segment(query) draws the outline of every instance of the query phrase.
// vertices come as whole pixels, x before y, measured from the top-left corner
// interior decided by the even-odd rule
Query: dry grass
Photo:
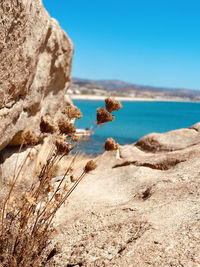
[[[69,156],[64,157],[58,162],[53,166],[52,167],[49,173],[49,176],[53,178],[53,177],[60,176],[64,175],[64,174],[66,170],[70,164],[73,158],[73,156],[71,155],[67,155]],[[83,153],[81,153],[81,154],[77,156],[76,162],[75,166],[74,171],[76,175],[80,172],[87,163],[87,162],[93,158]]]
[[[0,208],[0,265],[5,267],[10,266],[44,266],[50,258],[54,256],[56,250],[54,248],[50,250],[51,238],[52,234],[55,230],[53,223],[54,218],[58,209],[62,206],[73,191],[85,176],[89,172],[93,171],[97,166],[96,161],[78,157],[82,148],[90,137],[90,136],[81,137],[80,139],[76,138],[75,127],[66,118],[66,121],[59,121],[58,124],[42,116],[40,126],[41,134],[47,133],[51,135],[52,139],[52,143],[46,155],[46,161],[32,181],[27,186],[23,186],[19,189],[17,185],[17,181],[31,153],[31,148],[22,165],[18,169],[18,159],[16,162],[15,170],[11,182],[10,188],[5,196]],[[24,144],[29,144],[33,148],[38,139],[35,137],[34,133],[28,131],[24,133],[23,141],[19,151],[20,152]],[[63,176],[57,185],[53,187],[52,179],[58,172],[61,164],[64,158],[68,158],[65,162],[62,171]],[[67,110],[70,114],[70,119],[77,118],[81,117],[80,111],[74,106],[74,113],[71,106]],[[101,123],[107,122],[112,115],[106,110],[107,121],[104,116],[99,119],[98,114],[98,108],[97,113],[97,123],[94,128]],[[80,165],[75,166],[75,162],[85,163],[77,176],[77,169]],[[74,151],[74,155],[69,157],[71,151]]]

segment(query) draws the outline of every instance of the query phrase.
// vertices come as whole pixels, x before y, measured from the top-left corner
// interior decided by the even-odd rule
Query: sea
[[[200,121],[200,103],[184,102],[173,102],[129,101],[121,101],[123,108],[116,112],[113,112],[115,118],[113,122],[109,122],[102,125],[98,126],[94,133],[88,142],[87,142],[82,151],[89,155],[97,155],[103,152],[106,138],[113,137],[120,145],[131,144],[135,142],[145,135],[153,132],[162,133],[172,130],[189,127]],[[77,128],[91,129],[94,127],[96,119],[96,109],[99,107],[105,107],[104,101],[86,100],[74,100],[73,104],[80,108],[83,114],[83,118],[79,120],[76,120],[75,124]]]

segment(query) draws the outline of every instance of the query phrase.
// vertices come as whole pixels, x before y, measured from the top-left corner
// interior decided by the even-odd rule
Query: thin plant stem
[[[16,170],[19,158],[19,155],[21,151],[24,144],[23,142],[22,142],[18,151],[17,158],[15,164],[13,176],[12,180],[13,182],[16,172]]]
[[[13,181],[7,197],[6,197],[5,201],[3,205],[2,218],[2,224],[1,229],[2,227],[1,235],[4,236],[4,222],[5,210],[8,200],[9,200],[14,187],[19,176],[28,158],[32,149],[33,148],[31,148],[26,157],[22,165],[21,166],[20,170],[19,170],[17,175],[14,179]]]

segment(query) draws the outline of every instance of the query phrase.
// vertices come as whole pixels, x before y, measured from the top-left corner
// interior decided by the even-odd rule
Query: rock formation
[[[200,122],[189,129],[181,129],[162,134],[150,134],[140,139],[136,144],[120,147],[118,151],[105,152],[98,160],[98,168],[86,177],[70,197],[66,206],[61,209],[57,217],[57,226],[60,231],[54,239],[60,242],[60,252],[49,262],[49,266],[62,266],[66,263],[70,266],[117,266],[137,266],[141,267],[152,266],[188,266],[195,267],[200,265],[200,207],[199,202],[200,190],[200,165],[199,161],[200,155]]]
[[[82,266],[86,267],[99,266],[128,266],[132,267],[159,266],[184,266],[193,267],[200,266],[200,204],[199,200],[200,176],[200,123],[189,128],[173,131],[163,134],[153,133],[142,138],[135,144],[121,147],[116,151],[106,152],[97,159],[98,168],[86,177],[69,198],[69,202],[60,209],[56,217],[55,223],[58,231],[54,237],[54,241],[59,243],[56,255],[44,266]],[[20,133],[26,128],[37,130],[41,115],[48,115],[56,119],[59,115],[59,110],[65,101],[64,94],[69,85],[73,50],[73,46],[70,40],[55,20],[51,19],[43,7],[41,0],[2,0],[0,4],[0,102],[0,150],[11,144],[17,144],[20,138]],[[3,164],[0,175],[5,180],[10,178],[10,171],[15,169],[17,154],[13,154],[13,150],[9,149],[0,153],[0,160]],[[27,150],[21,152],[21,157],[26,157]],[[36,147],[33,156],[38,152]],[[42,159],[44,154],[40,151]],[[58,182],[59,178],[53,180]]]
[[[26,128],[37,130],[41,115],[48,115],[54,118],[59,116],[59,110],[61,106],[66,100],[64,97],[70,81],[70,73],[72,64],[73,48],[73,44],[66,34],[59,26],[56,20],[49,17],[48,13],[44,8],[41,0],[12,0],[14,1],[6,0],[0,2],[0,21],[1,23],[0,32],[0,122],[1,126],[0,131],[0,151],[10,143],[17,144],[21,132]]]

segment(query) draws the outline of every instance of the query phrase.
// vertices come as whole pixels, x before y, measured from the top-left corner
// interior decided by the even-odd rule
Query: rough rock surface
[[[28,127],[29,128],[37,129],[41,115],[49,115],[56,118],[60,114],[57,112],[66,99],[64,97],[70,81],[70,74],[72,62],[73,50],[73,45],[71,41],[65,33],[59,26],[56,20],[49,17],[48,13],[44,8],[41,0],[4,0],[0,2],[0,20],[1,24],[0,31],[0,119],[1,126],[0,131],[0,151],[9,144],[16,134]]]
[[[173,131],[163,134],[150,134],[140,140],[136,144],[120,147],[118,151],[105,152],[98,160],[98,168],[86,177],[70,197],[67,204],[59,211],[56,221],[59,232],[54,239],[60,243],[60,248],[55,256],[49,262],[48,266],[114,266],[118,267],[129,266],[134,267],[157,266],[179,266],[196,267],[200,265],[200,141],[199,123],[194,127]],[[149,140],[153,137],[154,142],[149,150]]]
[[[19,147],[15,146],[9,146],[4,149],[0,152],[0,182],[9,184],[12,179],[13,175],[19,171],[23,164],[24,166],[19,175],[18,182],[16,183],[20,183],[25,182],[32,180],[41,168],[41,167],[46,161],[48,153],[52,146],[52,142],[50,138],[44,138],[43,142],[33,147],[28,146],[28,147],[24,146],[19,153]]]
[[[136,144],[136,146],[145,151],[153,152],[166,151],[170,151],[179,150],[184,148],[188,146],[188,147],[196,144],[199,143],[200,139],[199,133],[195,125],[189,129],[185,129],[173,130],[175,131],[165,133],[165,135],[157,133],[152,133],[140,139]],[[190,130],[192,129],[193,131]]]

